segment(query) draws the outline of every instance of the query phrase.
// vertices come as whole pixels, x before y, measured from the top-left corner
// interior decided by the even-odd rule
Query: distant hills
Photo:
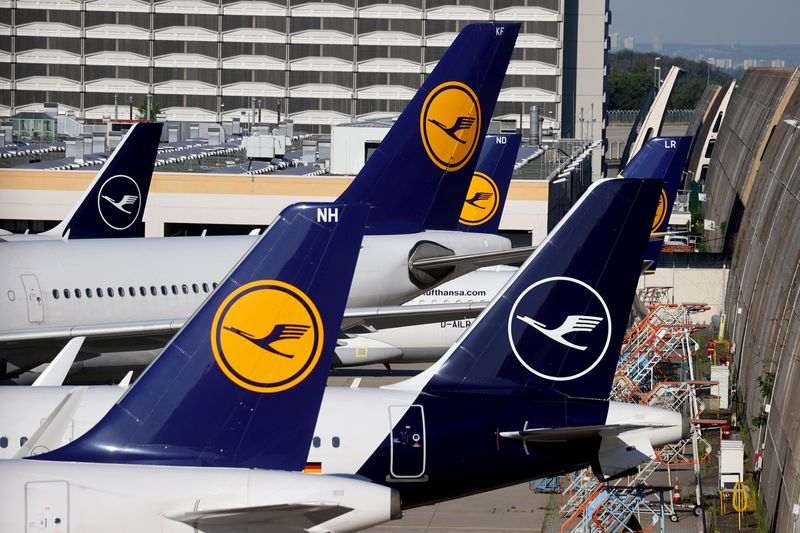
[[[732,80],[733,76],[705,62],[696,61],[680,57],[672,57],[663,53],[643,53],[625,50],[609,54],[608,95],[608,108],[613,110],[618,109],[639,109],[646,97],[649,90],[655,83],[655,73],[656,57],[661,57],[657,64],[661,69],[661,78],[665,78],[671,66],[675,65],[686,72],[679,78],[669,102],[669,109],[694,109],[703,92],[708,84],[726,85]]]

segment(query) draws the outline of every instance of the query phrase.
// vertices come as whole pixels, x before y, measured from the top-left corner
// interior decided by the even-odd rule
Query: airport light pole
[[[128,99],[129,101],[129,120],[133,121],[132,114],[132,105],[133,97],[131,96],[130,95]]]
[[[662,57],[655,57],[654,68],[655,86],[657,90],[660,89],[661,83],[661,67],[657,64]]]

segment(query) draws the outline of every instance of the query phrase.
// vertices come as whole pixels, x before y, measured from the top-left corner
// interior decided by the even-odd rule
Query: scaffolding
[[[692,337],[698,327],[691,322],[691,314],[708,308],[703,304],[672,304],[661,301],[666,293],[664,287],[655,287],[641,297],[650,312],[632,327],[625,339],[610,398],[616,401],[630,402],[686,413],[696,423],[703,407],[697,392],[709,388],[715,383],[695,380],[691,356],[699,347]],[[550,482],[550,486],[564,485],[560,513],[563,518],[562,533],[592,532],[601,533],[654,530],[659,525],[662,532],[665,515],[676,521],[675,506],[671,499],[665,504],[663,494],[672,484],[672,467],[692,465],[699,480],[699,464],[711,454],[711,447],[700,432],[700,424],[693,423],[689,437],[656,450],[654,458],[638,467],[636,474],[609,482],[600,482],[589,469],[559,479],[558,483]],[[649,477],[658,469],[666,470],[669,487],[648,486]],[[699,488],[696,492],[695,512],[700,504]]]

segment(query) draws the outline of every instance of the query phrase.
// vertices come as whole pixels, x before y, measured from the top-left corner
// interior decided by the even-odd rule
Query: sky
[[[800,0],[610,0],[612,21],[609,32],[618,32],[621,39],[630,35],[642,44],[651,42],[654,36],[659,35],[664,43],[719,44],[747,44],[751,45],[800,44]]]

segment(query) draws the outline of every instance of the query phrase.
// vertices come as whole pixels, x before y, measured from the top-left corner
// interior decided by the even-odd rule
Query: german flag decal
[[[303,471],[307,473],[316,473],[320,474],[322,471],[322,466],[321,462],[307,462],[307,463]]]

